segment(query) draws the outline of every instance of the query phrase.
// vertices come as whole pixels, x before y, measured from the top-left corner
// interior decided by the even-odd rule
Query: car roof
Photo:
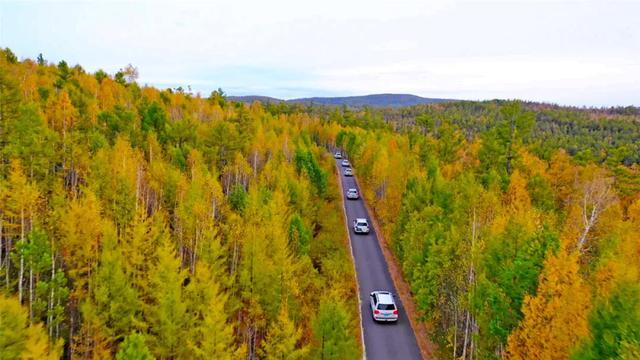
[[[348,191],[351,192],[355,192],[353,191],[357,192],[357,189],[353,188],[349,188]]]
[[[356,222],[367,222],[367,219],[363,218],[356,218]]]
[[[395,304],[394,299],[393,301],[393,296],[390,292],[384,291],[379,291],[377,292],[376,293],[378,298],[378,302],[382,304]]]

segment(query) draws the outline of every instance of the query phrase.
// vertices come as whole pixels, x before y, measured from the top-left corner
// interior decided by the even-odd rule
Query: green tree
[[[70,79],[72,75],[71,70],[68,65],[66,61],[63,60],[58,63],[57,70],[58,70],[57,75],[58,75],[57,79],[54,83],[54,86],[58,89],[62,89],[64,86]]]
[[[493,167],[497,164],[501,165],[499,169],[508,176],[512,173],[514,162],[517,157],[517,150],[530,136],[535,120],[534,114],[529,111],[523,110],[521,104],[516,101],[511,101],[501,107],[499,117],[493,129],[485,133],[483,137],[483,146],[480,155],[481,160],[487,168]]]
[[[589,339],[585,341],[572,357],[572,359],[622,359],[633,352],[639,356],[640,344],[640,286],[636,283],[628,283],[624,282],[617,285],[609,298],[600,302],[591,313],[589,320],[589,325],[591,332]]]
[[[166,241],[157,248],[157,262],[150,272],[152,305],[148,309],[149,328],[152,336],[149,340],[153,351],[158,357],[176,357],[188,349],[186,345],[188,338],[186,331],[188,324],[187,308],[183,293],[183,284],[186,278],[186,274],[180,267],[180,262],[176,257],[171,244]]]
[[[231,206],[236,212],[242,213],[246,207],[247,201],[247,193],[244,187],[240,184],[235,184],[232,188],[231,192],[229,194],[228,199]]]
[[[122,85],[126,85],[126,83],[125,74],[123,70],[120,70],[115,74],[114,79],[118,84]]]
[[[133,333],[125,337],[124,341],[120,345],[119,350],[116,355],[116,360],[151,360],[155,359],[151,354],[145,342],[145,335],[137,333]]]
[[[104,70],[100,69],[96,71],[94,75],[96,79],[100,84],[102,83],[104,79],[108,78],[108,75]]]
[[[163,145],[167,140],[166,128],[168,121],[168,117],[165,110],[159,103],[155,101],[148,106],[144,106],[140,111],[141,119],[141,128],[144,132],[155,131],[157,138]]]
[[[350,330],[349,321],[343,305],[338,301],[324,302],[320,305],[317,317],[313,321],[313,331],[316,344],[315,349],[315,358],[326,360],[343,359],[355,359],[357,356],[357,345],[354,337]]]
[[[294,252],[300,255],[308,255],[310,249],[310,245],[312,237],[312,235],[305,225],[301,216],[296,213],[291,218],[289,228],[289,243]]]
[[[37,290],[41,279],[44,272],[51,268],[51,262],[52,260],[49,240],[47,234],[42,230],[38,228],[33,228],[28,235],[28,241],[20,243],[16,246],[16,252],[15,260],[24,259],[26,269],[28,269],[28,284],[29,313],[31,323],[34,319],[43,318],[46,316],[47,294]]]
[[[310,150],[297,149],[295,155],[295,159],[294,159],[298,173],[306,173],[309,177],[316,190],[318,195],[322,197],[326,194],[327,188],[327,174],[321,167]]]
[[[486,343],[494,346],[492,350],[506,343],[508,336],[523,318],[522,309],[525,296],[534,296],[538,283],[538,277],[543,268],[543,262],[549,250],[557,250],[559,243],[558,236],[547,228],[535,234],[531,234],[523,231],[523,226],[516,221],[509,222],[505,232],[498,237],[487,241],[487,247],[481,263],[482,275],[478,282],[477,288],[474,294],[478,315],[482,320],[480,326],[487,334]]]
[[[11,64],[14,64],[18,62],[18,59],[16,55],[12,52],[10,48],[9,49],[8,47],[4,49],[4,53],[6,61]]]
[[[55,155],[55,145],[58,140],[57,134],[48,128],[39,108],[36,104],[29,104],[21,107],[17,118],[9,123],[7,142],[6,146],[2,150],[4,156],[11,157],[18,157],[25,166],[30,179],[36,178],[40,180],[44,179],[50,170],[50,164],[54,161]]]
[[[219,89],[212,91],[208,99],[211,103],[216,104],[223,108],[225,107],[227,101],[226,98],[226,94],[221,88],[217,88]]]
[[[117,340],[132,331],[135,326],[141,326],[140,319],[140,310],[142,305],[130,280],[124,271],[124,263],[114,230],[109,228],[105,232],[100,259],[92,283],[93,296],[98,312],[111,332],[111,337]]]

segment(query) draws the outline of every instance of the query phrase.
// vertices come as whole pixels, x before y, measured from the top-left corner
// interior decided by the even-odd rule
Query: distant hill
[[[339,106],[345,105],[351,107],[361,107],[365,106],[380,107],[400,107],[424,104],[455,101],[451,99],[431,98],[426,98],[410,94],[373,94],[371,95],[340,97],[320,97],[300,98],[287,100],[283,100],[264,96],[228,96],[230,100],[250,103],[255,101],[268,102],[281,102],[307,104]]]
[[[371,95],[342,97],[319,97],[292,99],[287,101],[293,103],[309,103],[325,105],[344,105],[356,107],[364,106],[383,107],[398,107],[440,102],[446,102],[452,100],[435,98],[424,98],[419,96],[408,94],[375,94]]]
[[[261,101],[259,102],[266,103],[270,102],[274,103],[283,102],[284,100],[266,96],[254,95],[250,95],[246,96],[227,96],[227,99],[233,101],[249,103],[252,103],[256,101]]]

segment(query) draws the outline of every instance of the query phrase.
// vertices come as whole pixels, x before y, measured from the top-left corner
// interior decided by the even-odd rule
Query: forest
[[[43,57],[19,61],[9,49],[0,52],[0,250],[0,359],[76,358],[81,359],[226,359],[249,358],[272,359],[357,359],[361,353],[354,279],[332,159],[313,140],[307,128],[315,121],[304,114],[273,115],[264,111],[260,105],[246,106],[227,102],[220,91],[204,99],[177,89],[161,90],[136,84],[136,70],[130,66],[112,76],[100,71],[90,75],[79,66],[47,63]]]
[[[545,125],[540,119],[549,109],[538,110],[516,100],[485,104],[434,104],[416,112],[411,119],[388,121],[384,116],[395,111],[339,109],[324,110],[330,120],[327,126],[316,130],[317,136],[344,149],[353,163],[363,187],[363,195],[371,204],[387,240],[401,264],[404,277],[409,283],[422,320],[427,323],[441,358],[472,359],[639,359],[640,352],[640,167],[633,157],[578,157],[597,142],[604,153],[612,154],[627,146],[637,148],[638,120],[637,115],[613,115],[613,121],[600,124],[600,116],[609,116],[598,110],[556,109],[568,128],[579,129],[589,127],[602,130],[569,135],[552,131],[543,136]],[[495,106],[495,116],[476,118],[458,109],[463,108],[482,108]],[[578,153],[566,147],[567,141],[575,142]],[[619,127],[621,135],[615,138],[611,123]],[[600,137],[603,131],[615,139],[604,141]],[[566,117],[580,119],[571,124]]]
[[[548,359],[640,359],[640,120],[636,109],[579,109],[511,101],[438,103],[398,109],[377,109],[232,102],[218,89],[205,98],[180,88],[163,90],[137,83],[138,70],[131,65],[112,75],[101,70],[91,73],[62,61],[54,65],[43,58],[19,60],[8,48],[0,52],[0,347],[1,358],[160,359],[355,359],[361,357],[357,295],[333,160],[326,148],[341,148],[353,164],[365,199],[369,202],[396,257],[440,358],[462,359]]]

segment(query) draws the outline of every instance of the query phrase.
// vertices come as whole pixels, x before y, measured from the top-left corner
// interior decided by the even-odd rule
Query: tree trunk
[[[477,232],[476,212],[475,207],[473,208],[471,246],[470,252],[471,256],[468,272],[467,284],[469,289],[468,293],[469,299],[469,303],[471,302],[472,294],[475,282],[475,274],[474,259],[473,257]],[[462,359],[466,359],[467,355],[467,348],[469,345],[469,354],[470,358],[473,358],[474,345],[473,334],[475,330],[474,326],[475,320],[471,315],[468,309],[466,313],[465,327],[464,344],[462,352]]]
[[[239,242],[238,240],[234,238],[233,243],[233,253],[231,265],[230,270],[230,274],[234,274],[235,271],[239,260]]]
[[[141,178],[141,168],[139,165],[137,169],[136,180],[136,192],[135,199],[136,197],[135,205],[135,209],[137,212],[138,208],[138,205],[140,196]]]
[[[55,293],[54,295],[55,273],[55,258],[53,250],[53,245],[52,246],[52,250],[51,259],[52,263],[51,272],[50,289],[50,293],[48,305],[47,324],[48,324],[49,336],[52,337],[53,329],[52,323],[53,321],[53,312]],[[53,239],[51,243],[53,244]]]
[[[19,293],[19,301],[21,305],[23,302],[23,289],[24,267],[24,257],[21,253],[20,258],[19,281],[18,285]],[[21,233],[20,244],[24,246],[25,230],[24,232],[25,222],[24,209],[21,209]]]
[[[33,323],[33,309],[34,293],[33,289],[34,281],[33,266],[34,265],[30,264],[29,277],[29,313],[30,325],[34,324]]]
[[[1,217],[0,218],[0,270],[3,266],[3,256],[2,258],[3,252],[3,248],[4,244],[3,237],[3,221]]]
[[[452,360],[456,360],[457,356],[457,345],[458,315],[457,302],[455,302],[454,305],[454,330],[453,351],[453,355]]]
[[[472,316],[471,324],[470,327],[471,327],[470,332],[470,336],[469,355],[469,359],[472,360],[475,358],[475,348],[476,344],[474,336],[475,332],[475,328],[474,323],[475,325],[475,321]]]
[[[466,312],[465,329],[463,346],[462,353],[462,359],[466,359],[468,341],[469,339],[469,330],[470,314],[468,310]]]
[[[56,333],[55,337],[57,340],[60,336],[60,320],[59,322],[57,318],[56,320]],[[60,296],[58,292],[56,295],[56,301],[55,306],[60,306]],[[71,346],[71,337],[69,341],[69,342]]]
[[[253,157],[253,173],[254,177],[257,176],[257,154],[258,156],[257,150],[254,150]]]
[[[195,275],[196,262],[197,256],[197,248],[199,240],[200,233],[199,229],[198,231],[197,229],[194,237],[192,253],[191,264],[191,275]]]
[[[69,358],[72,359],[74,358],[74,338],[75,316],[75,300],[72,300],[69,311]],[[56,332],[58,335],[59,330],[58,325],[56,328]]]
[[[12,247],[12,238],[8,236],[7,240],[6,255],[5,254],[6,258],[5,264],[6,270],[5,276],[6,280],[6,287],[7,291],[9,289],[10,277],[10,268],[11,262],[10,255],[10,251]]]

